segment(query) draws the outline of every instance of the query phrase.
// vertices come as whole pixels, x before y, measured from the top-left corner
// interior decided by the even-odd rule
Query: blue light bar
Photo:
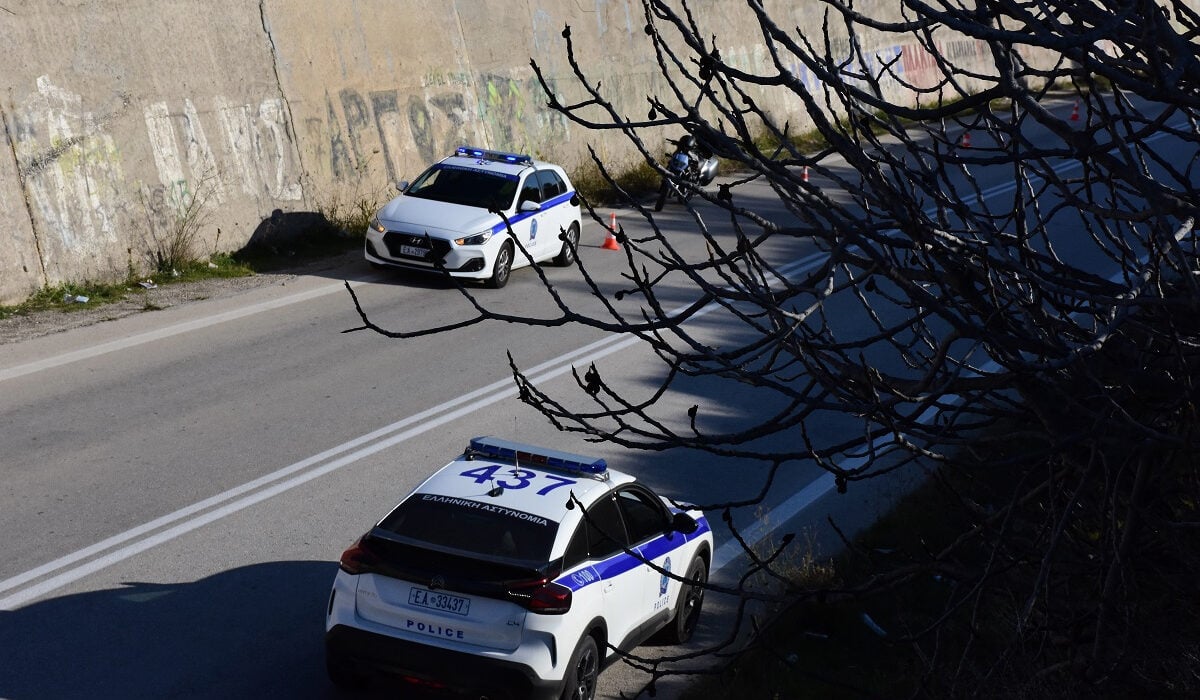
[[[472,438],[466,452],[468,456],[476,454],[521,464],[599,475],[604,474],[607,470],[605,459],[586,456],[532,446],[489,436]]]
[[[461,146],[455,151],[455,155],[475,158],[483,160],[495,161],[516,164],[532,164],[532,156],[519,154],[496,151],[466,146]]]

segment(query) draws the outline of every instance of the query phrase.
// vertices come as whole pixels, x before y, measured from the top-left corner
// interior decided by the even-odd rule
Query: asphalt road
[[[594,361],[632,392],[645,392],[663,372],[651,353],[628,339],[581,328],[528,329],[514,324],[486,323],[446,335],[399,341],[368,332],[342,333],[360,323],[342,281],[349,280],[375,322],[407,331],[473,315],[457,291],[432,278],[377,272],[357,261],[296,282],[129,317],[0,347],[0,586],[0,698],[335,696],[324,675],[322,656],[323,610],[339,553],[421,479],[461,450],[472,435],[495,434],[605,457],[672,497],[704,504],[758,491],[758,467],[742,468],[732,484],[723,467],[686,454],[631,455],[564,436],[515,398],[506,352],[552,392],[570,391],[572,369]],[[482,301],[498,311],[551,316],[555,311],[532,271],[524,270],[504,290],[477,290]],[[593,223],[586,225],[580,254],[594,275],[615,291],[624,254],[603,249],[604,230]],[[571,304],[590,305],[575,270],[546,268]],[[660,218],[678,225],[681,246],[703,249],[679,208]],[[614,669],[603,676],[607,695],[638,686],[637,676]],[[679,396],[660,401],[661,413],[681,415],[694,397]],[[671,304],[690,300],[691,290],[681,287],[665,294]],[[718,402],[729,410],[743,410],[732,395]],[[619,223],[632,230],[639,225],[627,211]]]
[[[323,611],[339,553],[420,480],[460,451],[472,435],[494,434],[603,457],[667,495],[697,504],[751,497],[766,477],[760,465],[725,462],[688,453],[630,454],[561,434],[516,399],[505,357],[508,352],[549,392],[569,396],[574,385],[570,370],[594,362],[621,390],[647,395],[664,371],[652,353],[629,339],[574,327],[535,329],[489,322],[444,335],[399,341],[368,332],[342,333],[360,324],[342,281],[349,280],[376,323],[406,331],[472,316],[472,311],[455,290],[426,277],[377,273],[358,261],[282,287],[268,287],[0,347],[0,698],[148,697],[337,697],[324,675],[322,656]],[[734,521],[761,536],[774,527],[820,522],[828,506],[816,503],[832,484],[816,470],[796,469],[783,475],[762,508],[741,509]],[[700,403],[714,422],[761,412],[750,397],[696,381],[659,401],[657,412],[680,421],[689,405]],[[517,271],[505,290],[477,290],[482,302],[497,310],[538,317],[555,313],[532,270]],[[605,289],[616,290],[624,254],[602,249],[603,228],[586,222],[580,256]],[[633,695],[647,676],[624,665],[603,674],[601,696]],[[704,247],[679,207],[660,217],[677,243],[699,255]],[[595,308],[573,269],[546,269],[569,303]],[[895,494],[865,493],[837,505],[844,517],[866,520]],[[739,569],[735,546],[717,521],[718,575],[730,577]],[[724,635],[720,597],[710,596],[699,644]],[[801,267],[816,262],[805,243],[780,244],[770,255]],[[719,338],[724,331],[719,312],[697,320],[697,332]],[[692,290],[682,285],[666,294],[674,304],[691,300]],[[642,225],[631,212],[620,212],[620,223],[633,231]],[[1004,175],[992,181],[1003,194]]]

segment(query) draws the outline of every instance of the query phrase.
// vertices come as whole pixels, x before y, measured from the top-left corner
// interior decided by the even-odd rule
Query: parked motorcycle
[[[686,185],[702,187],[711,183],[716,176],[718,165],[718,160],[711,150],[698,142],[690,133],[677,140],[668,140],[676,146],[666,167],[673,175],[663,178],[654,210],[661,211],[669,195],[673,195],[683,204],[694,194],[695,189]]]

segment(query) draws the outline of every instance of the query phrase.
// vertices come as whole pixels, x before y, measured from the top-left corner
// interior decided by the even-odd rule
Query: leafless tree
[[[909,622],[904,639],[928,665],[923,691],[950,696],[1007,688],[1029,693],[1059,678],[1101,687],[1123,668],[1147,611],[1133,602],[1166,560],[1179,561],[1178,537],[1193,538],[1198,523],[1194,468],[1199,288],[1193,228],[1200,200],[1195,169],[1200,91],[1196,15],[1183,0],[993,1],[969,4],[900,0],[903,21],[881,22],[838,0],[825,0],[821,27],[782,26],[760,0],[738,9],[755,15],[769,60],[764,71],[723,60],[720,35],[705,33],[688,3],[644,0],[645,37],[661,68],[663,88],[635,115],[626,113],[576,59],[569,27],[564,33],[577,82],[543,80],[550,107],[586,129],[619,131],[665,177],[658,147],[664,131],[689,132],[733,164],[737,173],[688,204],[708,252],[698,259],[683,256],[641,201],[628,202],[646,218],[645,234],[621,233],[626,286],[614,293],[577,264],[603,311],[585,314],[553,292],[558,314],[534,319],[493,312],[464,288],[478,316],[455,327],[490,319],[546,326],[576,324],[638,336],[663,359],[663,382],[645,396],[624,395],[594,366],[576,374],[579,396],[550,396],[512,366],[521,397],[562,429],[621,446],[654,451],[683,446],[721,456],[759,459],[778,470],[814,462],[834,475],[840,492],[897,469],[929,468],[951,494],[969,477],[978,487],[949,521],[959,528],[937,549],[880,565],[874,578],[835,590],[784,589],[790,600],[876,594],[935,573],[955,582],[939,615]],[[753,390],[770,413],[733,427],[712,428],[701,405],[680,416],[661,416],[655,399],[695,377]],[[785,91],[802,106],[820,147],[802,150],[793,139],[801,128],[759,106],[767,91]],[[900,55],[880,56],[864,46],[906,45],[932,62],[937,80],[907,83]],[[737,342],[711,346],[688,322],[715,306],[737,329]],[[766,250],[781,243],[820,250],[820,263],[796,272]],[[742,194],[750,181],[763,182],[792,216],[785,225]],[[988,58],[988,70],[970,69],[945,49],[950,38],[974,42]],[[676,310],[660,293],[683,280],[698,291],[694,301]],[[835,414],[856,423],[854,431],[815,431],[813,420]],[[448,328],[380,329],[363,314],[364,326],[402,339]],[[1151,688],[1169,668],[1139,669]],[[1000,173],[1008,194],[986,190]],[[733,227],[732,236],[713,233],[714,220]]]

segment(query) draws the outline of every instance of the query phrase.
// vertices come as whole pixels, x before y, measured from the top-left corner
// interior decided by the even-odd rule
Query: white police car
[[[453,154],[430,167],[412,183],[399,183],[402,194],[383,207],[368,226],[364,248],[365,259],[374,265],[447,272],[454,277],[483,280],[498,289],[506,284],[512,269],[548,260],[564,266],[572,263],[581,228],[579,200],[563,168],[533,159],[529,156],[462,146]]]
[[[703,513],[675,508],[627,475],[607,468],[603,460],[486,437],[472,439],[465,452],[427,479],[342,555],[327,609],[325,645],[328,674],[338,686],[362,686],[373,671],[390,674],[423,688],[487,697],[593,699],[599,670],[619,656],[611,647],[627,651],[657,632],[674,643],[688,640],[697,624],[713,550],[712,533]]]

